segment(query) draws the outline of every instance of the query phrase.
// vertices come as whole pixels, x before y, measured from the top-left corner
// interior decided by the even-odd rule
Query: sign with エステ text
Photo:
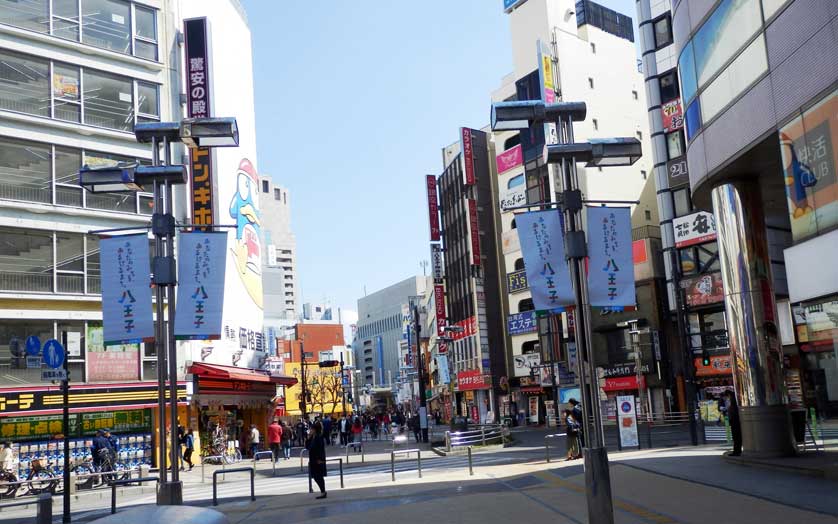
[[[206,118],[211,116],[210,81],[208,45],[209,36],[206,17],[184,20],[185,63],[187,100],[187,115],[191,118]],[[190,148],[191,168],[191,181],[192,223],[202,225],[213,224],[213,183],[211,170],[212,156],[209,148]]]
[[[530,333],[537,331],[536,315],[535,311],[527,311],[510,315],[507,318],[507,330],[509,335],[516,335]]]
[[[516,218],[518,235],[524,260],[527,280],[536,310],[552,310],[561,308],[576,303],[570,280],[569,268],[565,257],[562,227],[559,213],[554,210],[520,213]]]
[[[177,314],[175,318],[175,335],[176,339],[195,340],[220,339],[222,331],[222,319],[228,235],[227,231],[219,232],[199,232],[182,233],[178,239],[178,279]]]
[[[130,235],[100,239],[100,248],[104,342],[104,346],[144,342],[154,338],[150,273],[150,249],[148,236],[144,234]]]
[[[716,228],[715,219],[713,213],[702,211],[673,219],[673,224],[676,247],[685,247],[711,241],[716,239]]]
[[[433,175],[427,175],[426,180],[428,204],[430,235],[430,241],[440,241],[440,232],[439,209],[436,185],[436,177]]]
[[[620,307],[635,306],[636,302],[634,283],[633,257],[631,235],[631,217],[629,208],[598,207],[588,207],[587,216],[589,230],[588,239],[589,268],[588,279],[590,302],[591,306],[610,307]]]

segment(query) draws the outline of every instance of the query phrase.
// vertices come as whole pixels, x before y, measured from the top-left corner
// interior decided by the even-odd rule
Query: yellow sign
[[[343,395],[344,391],[342,386],[339,367],[320,368],[314,363],[308,363],[305,367],[307,399],[306,408],[306,413],[320,413],[324,415],[343,414]],[[301,364],[297,362],[285,362],[285,373],[296,378],[298,382],[293,386],[285,388],[285,405],[288,415],[301,415],[301,401],[302,391]],[[347,405],[347,411],[351,411],[351,407]]]
[[[546,54],[542,55],[542,60],[544,76],[544,85],[545,89],[554,90],[553,79],[553,74],[551,56]]]

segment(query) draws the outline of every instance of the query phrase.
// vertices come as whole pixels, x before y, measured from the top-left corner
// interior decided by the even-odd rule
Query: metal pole
[[[591,323],[587,284],[584,275],[584,260],[580,258],[573,258],[570,267],[576,302],[576,332],[577,346],[580,353],[580,381],[584,401],[590,405],[582,411],[586,429],[592,429],[585,441],[585,473],[589,523],[594,524],[614,524],[613,506],[607,452],[605,448],[598,400],[595,363],[591,341]],[[563,188],[565,191],[578,189],[578,184],[575,159],[562,159]],[[573,143],[572,119],[568,117],[557,122],[560,143]],[[566,210],[565,215],[566,232],[570,233],[581,229],[581,210]],[[588,411],[592,419],[589,425]]]
[[[418,474],[418,478],[422,478],[421,456],[421,450],[417,449],[417,454]]]
[[[344,389],[344,370],[343,349],[340,356],[340,363],[341,377],[340,375],[341,385],[340,383],[342,398],[342,411],[345,416],[346,412],[346,393]]]
[[[70,473],[70,448],[69,435],[70,431],[69,416],[69,367],[68,363],[69,357],[67,345],[68,341],[68,336],[66,331],[62,331],[62,344],[65,349],[65,357],[63,363],[63,368],[66,379],[61,382],[63,401],[62,417],[63,423],[63,482],[64,482],[62,523],[67,524],[71,523],[71,511],[70,488],[71,484]]]
[[[48,493],[40,493],[37,499],[36,520],[36,524],[52,524],[52,496]],[[67,487],[65,485],[65,491],[67,491]]]
[[[304,348],[304,344],[301,340],[300,344],[301,360],[301,390],[302,392],[300,401],[301,415],[301,419],[304,420],[306,419],[306,381],[305,374],[306,360]]]
[[[166,335],[163,322],[164,316],[164,291],[162,287],[155,285],[155,349],[157,353],[158,393],[158,465],[161,484],[166,484],[167,480],[166,461],[166,436],[165,429],[166,407],[165,397],[166,387],[166,358],[165,343]],[[155,180],[153,186],[153,204],[155,213],[162,213],[163,205],[162,186]],[[152,164],[156,167],[160,165],[158,139],[153,137],[151,141],[152,145]],[[163,256],[163,237],[154,234],[155,256]],[[158,505],[166,502],[162,491],[158,491]]]
[[[681,268],[677,253],[677,249],[672,247],[670,253],[673,270],[676,304],[676,319],[679,337],[681,341],[685,358],[684,368],[685,374],[685,394],[687,398],[687,407],[690,437],[692,445],[697,446],[699,442],[698,424],[695,417],[696,407],[696,397],[694,357],[690,343],[690,339],[687,334],[686,309],[680,284],[681,276]]]
[[[424,358],[423,352],[421,348],[421,335],[420,316],[418,306],[414,304],[414,318],[416,338],[417,356],[417,365],[419,390],[419,406],[420,426],[425,425],[421,429],[422,440],[425,444],[429,441],[429,437],[427,425],[427,401],[425,393]]]
[[[343,463],[343,460],[339,458],[339,464],[340,482],[340,486],[343,490],[344,486]]]
[[[474,472],[473,472],[472,451],[472,446],[468,446],[467,450],[468,454],[468,458],[469,476],[473,476]]]
[[[394,483],[395,481],[395,452],[391,452],[391,479]]]

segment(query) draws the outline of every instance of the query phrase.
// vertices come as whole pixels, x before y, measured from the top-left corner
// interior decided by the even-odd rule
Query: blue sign
[[[508,13],[511,12],[512,9],[521,4],[527,0],[504,0],[504,11]]]
[[[535,310],[546,311],[560,310],[567,306],[575,304],[575,298],[571,282],[568,264],[565,256],[561,216],[557,210],[547,210],[520,214],[516,216],[517,229],[525,266],[527,281],[532,294]]]
[[[625,307],[636,305],[631,229],[631,218],[629,208],[599,207],[589,207],[587,211],[589,264],[588,279],[590,302],[592,306],[606,307],[620,310]]]
[[[222,318],[227,250],[227,231],[222,232],[194,232],[181,234],[178,238],[178,271],[177,314],[175,318],[175,338],[179,340],[203,340],[220,339],[222,330]]]
[[[27,337],[25,344],[25,350],[28,356],[37,356],[41,349],[41,343],[38,337],[34,335],[30,335],[32,336]]]
[[[536,311],[527,311],[525,312],[509,315],[507,319],[507,331],[509,335],[516,335],[530,333],[537,331]]]
[[[573,399],[577,400],[581,399],[581,389],[578,387],[574,387],[572,388],[561,388],[559,391],[561,404],[568,404],[570,399]]]
[[[119,236],[100,240],[100,249],[104,346],[137,343],[154,338],[154,328],[152,310],[152,297],[150,275],[150,248],[147,234]]]
[[[43,361],[49,368],[56,369],[60,368],[63,364],[65,359],[65,351],[63,346],[56,339],[51,339],[44,343],[43,352]]]

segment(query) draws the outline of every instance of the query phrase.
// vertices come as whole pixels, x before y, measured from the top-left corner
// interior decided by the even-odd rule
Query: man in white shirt
[[[255,457],[259,447],[260,439],[260,434],[255,424],[251,424],[251,428],[249,437],[250,441],[251,456]]]
[[[0,467],[4,471],[10,471],[14,469],[14,453],[10,442],[5,442],[2,449],[0,449]]]

